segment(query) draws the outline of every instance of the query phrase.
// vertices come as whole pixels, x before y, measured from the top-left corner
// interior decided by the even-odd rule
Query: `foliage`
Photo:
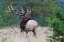
[[[27,8],[32,11],[32,14],[34,14],[34,17],[36,17],[37,19],[36,20],[39,18],[40,19],[42,20],[40,22],[38,21],[40,23],[40,25],[47,25],[46,21],[45,21],[47,17],[51,17],[52,14],[52,10],[55,5],[55,4],[58,4],[54,1],[53,0],[47,0],[47,1],[42,2],[37,0],[26,0],[26,2],[22,2],[22,1],[20,2],[18,0],[7,0],[5,1],[5,0],[3,0],[2,9],[1,9],[2,11],[0,13],[3,14],[3,16],[1,18],[4,18],[3,20],[1,20],[2,22],[1,24],[3,24],[5,22],[6,25],[5,26],[8,24],[8,25],[11,25],[14,24],[18,19],[16,15],[10,13],[7,13],[5,12],[7,8],[7,6],[9,6],[11,4],[14,6],[14,5],[17,5],[18,6],[18,9],[21,9],[19,8],[20,5],[25,6]],[[6,21],[4,21],[4,19],[5,19]],[[13,20],[15,21],[13,22]],[[5,8],[3,9],[3,8]],[[3,12],[4,11],[4,13]],[[6,14],[4,15],[4,14]],[[8,19],[10,19],[8,20]],[[1,7],[1,6],[0,7]],[[15,16],[15,17],[14,17]],[[42,17],[41,16],[42,16]],[[38,17],[38,18],[37,18]],[[16,19],[15,18],[16,18]],[[7,20],[6,19],[7,19]],[[3,21],[4,21],[4,22]],[[7,22],[7,23],[6,23]],[[10,23],[10,24],[9,24]]]
[[[55,4],[58,4],[54,1],[53,0],[47,0],[47,1],[46,0],[44,2],[38,1],[38,0],[27,0],[25,2],[22,2],[22,1],[20,2],[18,0],[6,0],[7,1],[3,0],[3,2],[5,5],[7,5],[7,6],[5,6],[3,8],[5,7],[5,10],[4,11],[7,9],[6,7],[8,6],[11,4],[14,6],[14,5],[17,5],[19,10],[19,7],[20,5],[25,6],[27,8],[32,11],[32,14],[34,14],[34,17],[39,17],[40,18],[41,17],[41,21],[40,21],[41,23],[40,23],[41,25],[46,25],[46,21],[45,20],[46,20],[46,17],[51,17],[52,10],[55,5]],[[13,15],[11,15],[10,13],[7,13],[5,12],[5,14],[11,15],[10,17],[12,17]],[[41,15],[43,16],[41,17]],[[42,24],[43,22],[44,24]],[[12,19],[12,20],[14,20]],[[16,15],[15,15],[16,16]]]
[[[52,14],[53,12],[52,18],[48,18],[47,22],[48,20],[48,25],[53,28],[54,35],[53,36],[54,40],[57,40],[61,42],[64,42],[63,38],[64,40],[64,15],[61,11],[60,8],[56,5],[53,9]],[[62,38],[59,37],[62,36]]]
[[[2,5],[0,5],[0,29],[1,27],[10,26],[16,23],[18,18],[17,17],[16,15],[12,14],[6,12],[7,8],[7,6],[5,2],[7,2],[3,0]]]
[[[47,25],[46,21],[45,21],[47,17],[51,17],[52,13],[53,6],[54,7],[56,7],[54,6],[58,3],[52,0],[48,0],[43,2],[40,2],[36,0],[32,1],[34,0],[28,0],[26,3],[26,7],[30,8],[32,11],[35,17],[38,16],[40,18],[42,14],[42,16],[41,21],[39,22],[41,22],[40,25],[44,25],[46,26]],[[43,23],[44,23],[45,24],[43,24]]]

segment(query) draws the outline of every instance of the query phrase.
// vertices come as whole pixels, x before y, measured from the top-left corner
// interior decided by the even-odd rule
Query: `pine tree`
[[[53,37],[52,37],[54,41],[56,40],[57,41],[64,42],[64,15],[61,11],[61,7],[60,9],[58,6],[57,4],[53,9],[52,14],[53,12],[52,18],[48,18],[48,25],[53,28],[53,33],[54,31]]]

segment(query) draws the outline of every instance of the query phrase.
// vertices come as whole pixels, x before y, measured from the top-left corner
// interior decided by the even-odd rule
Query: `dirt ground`
[[[36,31],[37,35],[36,33],[37,36],[36,37],[32,35],[34,34],[31,32],[28,33],[28,37],[26,37],[26,33],[24,32],[21,33],[19,27],[12,27],[14,28],[8,27],[4,29],[0,29],[0,42],[49,42],[48,38],[49,40],[48,36],[52,35],[54,33],[52,31],[48,30],[48,27],[41,27],[39,26]]]

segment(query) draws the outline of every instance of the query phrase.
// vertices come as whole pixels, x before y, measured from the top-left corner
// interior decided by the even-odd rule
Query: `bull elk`
[[[12,6],[13,5],[9,6],[8,5],[8,10],[5,11],[7,12],[14,13],[18,15],[21,15],[22,17],[21,21],[20,22],[20,26],[21,32],[24,31],[26,32],[26,34],[30,31],[32,31],[35,36],[36,34],[36,29],[38,25],[38,24],[35,20],[31,20],[30,16],[29,18],[28,15],[29,14],[31,13],[31,9],[29,12],[27,9],[24,10],[21,5],[21,12],[15,12]],[[10,10],[10,8],[11,8],[11,9]]]

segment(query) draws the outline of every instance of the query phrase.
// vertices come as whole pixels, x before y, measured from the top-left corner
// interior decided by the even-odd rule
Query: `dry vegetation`
[[[34,34],[31,32],[28,33],[28,37],[26,37],[26,33],[24,32],[21,33],[19,28],[17,27],[13,27],[13,29],[10,27],[8,27],[4,29],[0,29],[0,42],[50,42],[48,40],[48,36],[52,34],[53,32],[48,30],[48,27],[39,27],[41,26],[38,27],[36,33],[37,31],[37,36],[36,37],[32,35]]]

